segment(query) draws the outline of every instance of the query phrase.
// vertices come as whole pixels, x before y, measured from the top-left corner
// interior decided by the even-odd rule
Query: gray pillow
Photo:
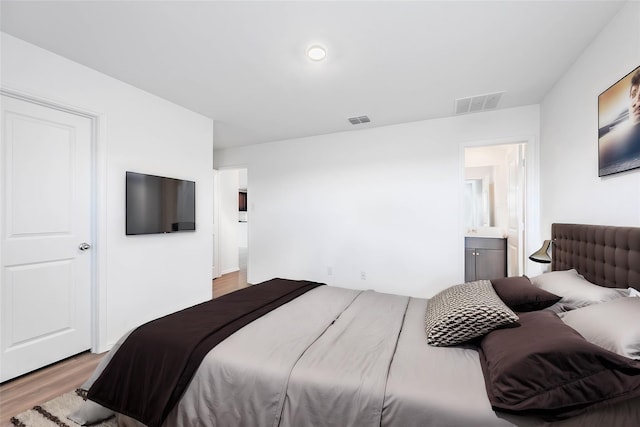
[[[560,302],[558,302],[546,308],[541,311],[550,311],[557,315],[561,315],[560,314],[568,311],[571,310],[571,307],[566,307]]]
[[[564,323],[580,333],[587,341],[623,356],[634,359],[640,359],[640,298],[621,298],[559,314]]]
[[[506,306],[496,293],[489,280],[482,280],[449,287],[428,300],[425,316],[425,328],[427,335],[427,343],[433,346],[447,346],[461,343],[483,335],[497,328],[509,325],[518,321],[518,316]]]
[[[567,309],[574,309],[623,297],[628,295],[628,290],[603,287],[594,284],[586,280],[583,276],[579,275],[575,269],[563,271],[553,271],[531,278],[531,282],[542,289],[563,297],[559,302]]]
[[[77,410],[68,415],[68,419],[82,426],[94,424],[107,419],[115,415],[115,412],[98,404],[90,400],[84,400],[83,402]]]

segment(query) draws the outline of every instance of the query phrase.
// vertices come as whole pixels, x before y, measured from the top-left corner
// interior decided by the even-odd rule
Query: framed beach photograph
[[[640,65],[599,95],[598,100],[598,164],[600,177],[634,169],[640,168]]]

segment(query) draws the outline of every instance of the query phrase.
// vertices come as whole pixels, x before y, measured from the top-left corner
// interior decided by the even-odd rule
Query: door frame
[[[464,243],[465,239],[464,204],[465,160],[465,149],[489,146],[516,144],[525,144],[525,204],[524,215],[525,219],[523,240],[521,244],[525,255],[532,253],[541,245],[536,236],[540,236],[540,197],[539,174],[539,146],[536,136],[516,136],[484,140],[465,141],[459,144],[459,180],[460,184],[459,197],[459,248],[461,272],[461,278],[464,282]],[[539,266],[525,261],[522,273],[530,277],[541,273]]]
[[[79,116],[89,119],[91,123],[91,158],[90,162],[91,178],[91,195],[90,199],[91,263],[90,304],[91,320],[91,353],[99,353],[107,350],[106,339],[107,312],[106,301],[106,205],[106,125],[106,116],[83,107],[77,107],[61,101],[49,99],[20,90],[8,87],[3,85],[0,89],[1,95]],[[4,255],[0,251],[0,256]]]
[[[243,169],[247,171],[247,189],[250,184],[249,167],[244,164],[234,166],[214,167],[214,170],[216,174],[214,202],[214,209],[217,221],[214,225],[214,229],[218,240],[214,243],[216,252],[215,261],[218,265],[217,269],[218,277],[233,271],[226,272],[221,269],[222,248],[221,242],[224,240],[221,235],[220,224],[220,210],[223,208],[224,204],[220,196],[219,177],[219,173],[226,171],[241,170]],[[247,221],[247,241],[246,266],[247,282],[251,283],[249,280],[250,268],[251,228],[251,221]],[[247,212],[252,211],[250,203],[247,207]]]
[[[221,259],[220,252],[220,247],[219,236],[220,232],[219,217],[220,206],[219,187],[219,172],[217,169],[213,169],[213,202],[214,206],[213,217],[213,250],[214,256],[213,256],[212,279],[213,280],[221,276],[220,259]]]

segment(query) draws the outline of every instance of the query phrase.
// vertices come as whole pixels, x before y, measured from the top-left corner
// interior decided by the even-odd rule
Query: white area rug
[[[19,414],[12,418],[10,422],[19,427],[77,427],[80,425],[66,418],[68,415],[78,409],[83,401],[83,398],[74,391],[67,393]],[[117,427],[115,416],[109,419],[93,425],[97,427]]]

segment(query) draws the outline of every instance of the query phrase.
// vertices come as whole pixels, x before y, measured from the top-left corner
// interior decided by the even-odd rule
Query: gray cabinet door
[[[466,248],[465,251],[465,282],[474,281],[476,276],[476,258],[475,253],[476,253],[474,248]]]
[[[505,277],[506,269],[506,251],[502,250],[480,249],[476,249],[477,256],[476,257],[476,280],[481,280],[485,279],[487,280]]]
[[[465,282],[480,280],[488,280],[505,277],[507,272],[506,267],[506,239],[500,238],[471,238],[467,237],[465,240]]]

